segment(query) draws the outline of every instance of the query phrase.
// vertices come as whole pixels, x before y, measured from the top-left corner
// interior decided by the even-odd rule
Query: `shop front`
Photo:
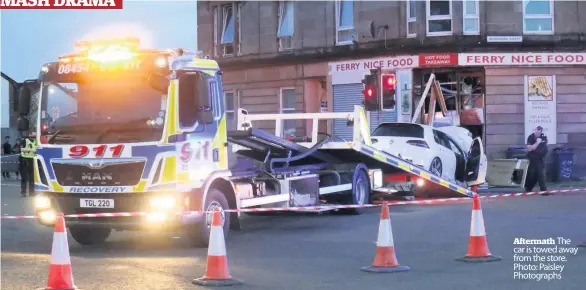
[[[355,105],[362,105],[363,97],[363,90],[364,86],[362,80],[366,74],[370,74],[370,70],[380,68],[383,72],[388,71],[394,71],[397,79],[396,106],[392,109],[379,112],[370,112],[368,115],[372,131],[378,124],[385,122],[406,122],[410,120],[412,112],[412,69],[418,67],[419,63],[419,56],[395,56],[374,59],[356,60],[330,63],[330,74],[332,86],[332,108],[334,112],[352,112]],[[351,141],[352,135],[352,129],[342,120],[335,120],[333,126],[333,133],[336,137]]]
[[[415,56],[400,56],[329,63],[332,88],[333,112],[350,112],[354,105],[360,105],[363,99],[361,79],[373,69],[394,70],[397,75],[396,107],[391,111],[370,112],[370,121],[372,129],[382,122],[410,122],[413,113],[420,100],[426,84],[432,72],[440,85],[448,111],[447,115],[442,115],[439,105],[436,105],[434,126],[452,125],[466,127],[474,136],[483,138],[489,158],[502,158],[508,146],[523,145],[526,137],[540,124],[549,138],[549,144],[586,143],[586,52],[570,53],[456,53],[423,54]],[[351,130],[341,121],[333,125],[333,134],[346,139],[351,137]],[[427,100],[419,118],[429,114]]]
[[[523,145],[528,135],[532,133],[536,126],[541,126],[548,137],[548,144],[553,145],[574,147],[586,141],[586,52],[576,52],[574,53],[463,53],[458,55],[458,66],[463,67],[478,68],[484,70],[486,91],[485,108],[486,130],[485,134],[488,157],[498,158],[503,157],[505,151],[509,146]]]

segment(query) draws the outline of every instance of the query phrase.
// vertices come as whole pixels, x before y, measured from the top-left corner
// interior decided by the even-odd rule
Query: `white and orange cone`
[[[224,235],[222,223],[222,217],[218,208],[213,213],[208,250],[207,265],[205,273],[203,277],[192,280],[193,284],[205,286],[230,286],[243,283],[239,280],[232,278],[229,272]]]
[[[489,250],[482,211],[478,194],[475,194],[473,198],[473,204],[471,220],[469,244],[467,255],[456,259],[457,261],[470,262],[487,262],[498,261],[503,258],[492,255]]]
[[[55,224],[51,255],[51,262],[49,271],[47,287],[40,289],[51,290],[69,290],[78,289],[74,284],[72,272],[71,261],[69,252],[67,234],[64,218],[62,214],[58,216]]]
[[[388,204],[385,202],[382,207],[378,235],[375,258],[372,265],[361,268],[362,271],[378,273],[388,273],[409,271],[410,267],[402,265],[399,265],[395,252],[394,246],[394,242]]]

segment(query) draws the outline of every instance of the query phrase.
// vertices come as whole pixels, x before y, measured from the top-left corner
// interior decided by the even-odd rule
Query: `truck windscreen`
[[[167,94],[153,88],[148,82],[148,75],[135,71],[130,71],[111,73],[90,72],[62,74],[53,74],[43,79],[40,107],[41,134],[46,137],[47,143],[63,144],[159,141],[162,137],[167,103]]]

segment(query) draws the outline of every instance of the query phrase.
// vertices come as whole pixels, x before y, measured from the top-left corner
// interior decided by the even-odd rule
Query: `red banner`
[[[438,54],[419,54],[419,67],[425,67],[458,66],[458,53],[442,53]]]

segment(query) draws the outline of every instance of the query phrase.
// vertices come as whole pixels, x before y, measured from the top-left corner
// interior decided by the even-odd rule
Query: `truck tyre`
[[[359,169],[354,172],[352,186],[352,190],[351,203],[349,204],[356,205],[361,205],[368,204],[370,200],[370,190],[369,179],[367,173],[363,169]],[[339,211],[341,214],[356,215],[363,213],[365,208],[353,208],[351,209],[340,209]]]
[[[227,238],[230,224],[230,214],[222,211],[230,209],[228,202],[223,192],[215,188],[209,189],[209,191],[205,201],[204,208],[206,212],[201,222],[197,223],[194,228],[188,231],[189,240],[192,241],[195,246],[200,247],[207,247],[209,244],[211,225],[212,213],[210,213],[218,207],[222,212],[224,237]]]
[[[77,227],[70,227],[69,230],[72,236],[75,241],[82,245],[92,245],[101,244],[105,242],[111,233],[111,228],[99,228]]]

